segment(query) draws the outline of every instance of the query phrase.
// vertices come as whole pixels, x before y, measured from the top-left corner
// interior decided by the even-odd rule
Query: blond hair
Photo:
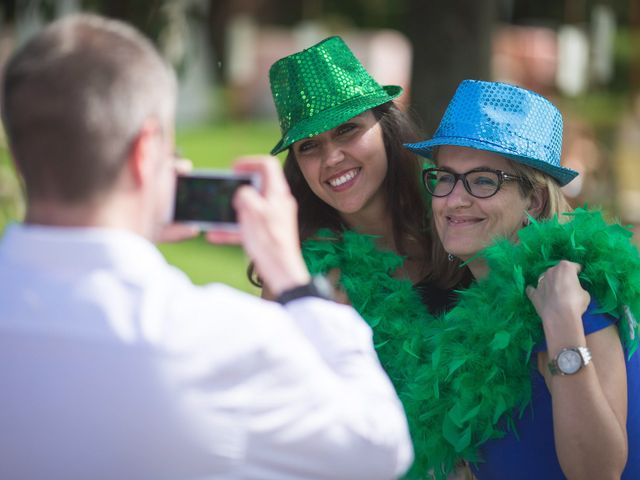
[[[545,205],[537,218],[540,220],[552,218],[555,214],[561,219],[563,213],[572,211],[572,209],[563,193],[559,184],[554,178],[543,172],[532,167],[517,162],[509,159],[510,167],[514,174],[526,180],[518,183],[520,191],[525,198],[537,191],[541,192],[544,198]]]

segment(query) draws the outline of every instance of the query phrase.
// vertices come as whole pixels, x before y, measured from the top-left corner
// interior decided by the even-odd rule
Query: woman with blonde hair
[[[426,449],[427,465],[441,478],[460,458],[470,461],[477,479],[635,479],[640,477],[640,358],[633,354],[638,344],[637,316],[640,312],[640,257],[629,241],[630,233],[618,225],[608,225],[598,212],[571,211],[560,190],[578,174],[561,166],[562,115],[547,99],[530,91],[507,84],[466,80],[460,84],[433,138],[406,146],[436,163],[423,171],[424,185],[432,197],[433,224],[437,235],[434,247],[446,261],[467,270],[473,280],[469,287],[455,292],[455,305],[425,336],[431,358],[422,371],[420,388],[411,389],[416,394],[423,392],[423,425],[434,433]],[[447,284],[445,269],[439,271],[436,263],[434,277]]]

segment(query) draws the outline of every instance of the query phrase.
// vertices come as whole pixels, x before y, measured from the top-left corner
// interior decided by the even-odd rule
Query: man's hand
[[[246,252],[254,262],[257,272],[274,296],[279,296],[283,291],[309,282],[310,276],[301,254],[297,220],[297,206],[284,177],[281,166],[274,157],[242,157],[233,165],[236,172],[256,172],[260,174],[262,183],[261,192],[252,187],[246,186],[239,188],[232,202],[236,210],[240,229],[238,233],[211,231],[207,233],[207,239],[214,243],[236,243],[241,242]]]
[[[162,226],[155,238],[155,243],[170,243],[182,241],[195,237],[199,234],[199,230],[196,226],[178,223],[168,223]],[[193,169],[192,162],[187,159],[181,158],[174,162],[174,167],[177,174],[187,174]]]
[[[198,236],[199,232],[200,232],[198,227],[191,225],[175,223],[171,223],[163,226],[161,230],[158,233],[156,240],[157,243],[171,243],[183,241]]]

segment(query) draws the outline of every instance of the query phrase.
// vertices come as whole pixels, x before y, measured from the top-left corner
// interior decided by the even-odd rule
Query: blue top
[[[536,368],[532,373],[532,402],[523,414],[522,418],[516,421],[517,435],[513,432],[508,432],[503,438],[486,442],[480,450],[485,462],[471,466],[478,480],[529,480],[546,480],[565,479],[555,452],[551,397],[543,377]],[[640,480],[640,353],[635,353],[630,360],[626,358],[628,393],[627,433],[628,437],[628,460],[621,480]],[[596,308],[593,300],[582,317],[586,335],[608,327],[618,321],[608,314],[593,313]],[[545,343],[536,350],[543,351],[547,348]]]

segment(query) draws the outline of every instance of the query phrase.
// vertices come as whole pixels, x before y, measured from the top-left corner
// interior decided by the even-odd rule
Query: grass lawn
[[[276,143],[279,138],[279,130],[276,122],[252,122],[244,123],[222,124],[218,123],[197,126],[178,130],[176,143],[181,154],[193,161],[195,168],[209,168],[224,169],[229,168],[234,158],[249,154],[266,154]],[[201,284],[215,281],[223,282],[247,292],[258,293],[258,290],[249,283],[246,277],[247,258],[240,247],[211,245],[199,238],[185,242],[161,245],[161,250],[169,262],[183,269],[195,283]]]

